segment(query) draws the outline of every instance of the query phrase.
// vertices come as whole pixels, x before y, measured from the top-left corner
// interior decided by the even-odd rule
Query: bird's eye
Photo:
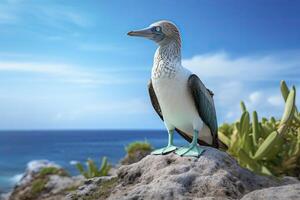
[[[157,26],[156,28],[155,26],[155,30],[158,32],[162,31],[161,30],[161,27]]]

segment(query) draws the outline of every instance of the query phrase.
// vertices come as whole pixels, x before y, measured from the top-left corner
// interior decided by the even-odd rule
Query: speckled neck
[[[152,69],[152,73],[151,77],[152,79],[165,78],[174,78],[177,72],[181,66],[181,53],[180,44],[179,44],[175,41],[171,41],[171,42],[165,45],[159,46],[155,53],[154,57],[154,61]]]

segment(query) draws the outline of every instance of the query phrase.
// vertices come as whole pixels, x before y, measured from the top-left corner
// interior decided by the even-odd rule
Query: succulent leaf
[[[246,112],[247,110],[244,102],[242,100],[240,104],[242,112]]]
[[[252,116],[253,116],[252,122],[253,138],[253,143],[256,147],[257,145],[258,140],[261,136],[261,135],[259,131],[259,125],[257,113],[258,112],[254,111]]]
[[[281,120],[279,127],[279,130],[278,130],[280,134],[284,134],[285,131],[288,125],[291,121],[293,119],[295,107],[295,100],[296,90],[293,88],[289,93],[287,98],[285,108],[284,113]]]
[[[273,158],[278,152],[279,148],[274,148],[277,144],[278,146],[281,145],[283,142],[283,140],[279,133],[275,131],[268,136],[260,146],[256,152],[253,158],[256,160],[263,160],[261,159],[269,160]]]

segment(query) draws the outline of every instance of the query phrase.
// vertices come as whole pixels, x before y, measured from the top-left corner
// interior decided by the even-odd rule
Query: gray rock
[[[240,198],[245,194],[258,189],[296,182],[293,180],[278,181],[269,177],[259,176],[239,166],[236,161],[227,154],[218,150],[211,148],[206,148],[206,150],[200,158],[195,158],[181,157],[173,153],[159,156],[151,155],[147,156],[139,162],[131,165],[126,165],[121,167],[118,172],[118,184],[114,189],[108,199],[198,199],[236,199]]]
[[[133,153],[134,154],[129,155],[127,154],[124,159],[121,160],[121,164],[123,165],[127,165],[135,163],[139,161],[151,153],[151,150],[138,150]]]
[[[49,176],[49,179],[45,186],[47,190],[51,192],[51,194],[57,194],[62,192],[60,191],[67,190],[70,186],[75,185],[79,185],[81,180],[76,178],[77,177],[64,177],[57,175],[53,175]],[[77,184],[75,183],[78,182]]]
[[[61,166],[60,166],[53,162],[46,160],[32,160],[34,161],[30,161],[27,165],[27,167],[24,174],[23,175],[21,179],[17,184],[17,186],[25,185],[31,181],[32,181],[32,179],[33,175],[38,173],[41,169],[48,167],[54,167],[60,169],[62,169]]]
[[[10,195],[10,193],[3,193],[5,194],[0,194],[0,200],[8,200]]]
[[[106,183],[115,179],[117,178],[114,176],[105,176],[103,177],[99,177],[88,179],[85,182],[84,180],[84,184],[80,186],[77,190],[68,194],[65,198],[65,200],[78,200],[91,199],[95,199],[93,198],[94,196],[97,200],[101,193],[103,196],[103,189],[101,186]]]
[[[244,196],[241,200],[299,200],[300,198],[300,184],[293,184],[289,185],[282,186],[276,187],[272,187],[264,189],[258,190],[251,192]]]
[[[65,197],[69,190],[76,189],[81,185],[83,181],[83,177],[70,177],[67,172],[58,165],[52,162],[43,160],[41,161],[34,161],[29,163],[25,172],[22,178],[16,185],[12,191],[7,198],[10,200],[41,200],[39,199],[48,200],[60,200]],[[54,170],[42,173],[41,169],[46,168],[54,168]]]

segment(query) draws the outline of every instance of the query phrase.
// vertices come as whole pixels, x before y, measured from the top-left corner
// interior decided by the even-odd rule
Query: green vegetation
[[[143,142],[138,141],[130,143],[126,148],[125,146],[125,149],[128,155],[134,154],[135,152],[140,151],[152,151],[152,147],[151,144],[146,141]]]
[[[47,182],[47,180],[45,179],[37,179],[32,182],[31,190],[31,194],[32,196],[36,196],[43,191]]]
[[[118,179],[119,178],[113,178],[109,180],[107,180],[101,183],[100,187],[90,198],[90,199],[88,198],[87,200],[98,199],[100,197],[102,198],[100,199],[105,199],[109,197],[113,189],[117,185]]]
[[[113,189],[117,186],[118,180],[118,178],[116,177],[106,180],[102,180],[104,181],[100,183],[102,184],[97,185],[97,188],[94,188],[92,192],[89,193],[89,195],[83,195],[85,196],[75,194],[71,197],[73,197],[72,199],[90,200],[101,199],[107,199],[110,195]]]
[[[300,114],[297,109],[295,103],[296,93],[296,89],[294,86],[290,91],[289,89],[283,80],[281,83],[281,91],[283,98],[285,101],[285,109],[281,120],[276,120],[273,116],[270,119],[264,118],[259,123],[257,111],[254,111],[252,115],[252,123],[250,120],[250,115],[246,108],[245,104],[241,101],[242,116],[238,122],[231,124],[223,124],[219,129],[219,139],[228,146],[227,152],[231,155],[236,158],[240,165],[260,174],[273,175],[278,176],[283,175],[300,176]]]
[[[87,167],[86,171],[81,163],[78,163],[75,165],[79,172],[86,178],[90,178],[103,176],[107,176],[110,169],[111,169],[111,165],[108,162],[106,157],[103,157],[102,159],[102,163],[99,169],[98,168],[94,161],[92,159],[88,159],[87,162]]]
[[[30,197],[27,198],[32,199],[33,199],[38,196],[46,189],[45,187],[47,183],[49,180],[49,175],[70,176],[69,175],[64,169],[53,167],[44,167],[46,168],[42,168],[35,176],[34,174],[34,179],[30,187]]]
[[[42,169],[41,170],[39,173],[40,176],[45,177],[47,175],[56,175],[54,174],[61,176],[69,176],[69,174],[65,171],[61,169],[54,167],[46,167]]]
[[[126,145],[125,150],[127,153],[126,157],[121,161],[121,163],[126,165],[134,163],[139,161],[146,156],[150,154],[153,149],[151,145],[146,141],[138,141],[130,143],[127,147]]]

